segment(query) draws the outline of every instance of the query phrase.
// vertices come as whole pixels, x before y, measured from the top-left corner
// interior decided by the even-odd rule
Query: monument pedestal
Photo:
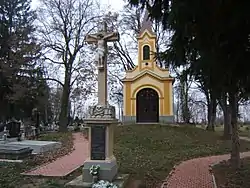
[[[100,180],[105,180],[117,184],[119,184],[119,188],[124,186],[125,183],[129,176],[127,175],[118,176],[118,169],[116,159],[113,153],[114,133],[114,127],[118,124],[118,120],[115,117],[115,107],[108,105],[97,105],[90,108],[90,117],[84,120],[87,127],[89,127],[89,150],[90,156],[84,163],[83,171],[82,176],[77,178],[66,185],[68,187],[91,187],[93,182],[93,177],[90,173],[90,169],[92,165],[99,165],[100,167],[98,178]]]
[[[91,107],[90,110],[91,115],[90,118],[84,120],[86,126],[90,127],[89,132],[89,148],[90,158],[85,161],[83,169],[83,177],[84,181],[92,181],[92,175],[90,175],[89,170],[92,165],[100,165],[99,178],[100,180],[104,180],[113,181],[113,180],[117,174],[117,166],[116,159],[113,153],[113,142],[114,127],[119,123],[115,117],[115,107],[107,105],[103,106],[98,104],[97,106]]]
[[[92,175],[90,175],[89,170],[92,165],[100,165],[99,179],[102,180],[106,180],[110,182],[111,182],[116,178],[118,171],[116,160],[114,156],[112,157],[114,158],[102,160],[86,160],[84,163],[82,178],[84,182],[85,181],[92,182]]]

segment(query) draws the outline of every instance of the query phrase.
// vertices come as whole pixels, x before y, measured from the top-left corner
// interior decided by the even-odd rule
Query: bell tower
[[[124,103],[123,118],[123,124],[148,123],[159,123],[166,124],[174,122],[173,103],[173,86],[174,78],[170,76],[168,69],[163,69],[156,64],[155,54],[156,52],[156,35],[152,29],[152,22],[149,18],[148,13],[146,10],[142,23],[142,27],[137,37],[138,47],[138,64],[131,70],[126,70],[126,74],[123,80],[123,99]]]
[[[156,34],[153,32],[152,27],[152,22],[149,17],[148,15],[148,11],[146,11],[142,22],[142,26],[139,34],[137,38],[138,44],[138,66],[140,71],[144,70],[145,69],[149,69],[153,71],[154,71],[155,66],[155,62],[156,42]]]

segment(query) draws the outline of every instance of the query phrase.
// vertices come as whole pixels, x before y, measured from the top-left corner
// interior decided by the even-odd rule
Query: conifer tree
[[[34,34],[35,30],[34,23],[36,16],[34,11],[30,7],[31,0],[1,0],[0,5],[0,84],[0,105],[4,111],[0,112],[2,119],[4,119],[13,116],[18,116],[22,115],[24,111],[27,113],[36,105],[36,96],[34,94],[38,87],[38,78],[37,76],[40,69],[38,70],[37,60],[39,59],[40,51],[41,50],[35,39]],[[32,101],[28,100],[32,99]]]

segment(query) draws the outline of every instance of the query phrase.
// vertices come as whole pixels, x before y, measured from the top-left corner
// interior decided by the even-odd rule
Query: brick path
[[[212,176],[209,171],[209,165],[211,165],[218,162],[229,159],[230,155],[226,154],[228,155],[213,156],[200,158],[193,159],[180,163],[173,171],[173,172],[168,179],[167,178],[163,184],[162,184],[161,188],[213,188],[213,185]],[[243,152],[245,153],[241,153],[241,158],[247,157],[250,156],[250,152]]]
[[[27,172],[23,173],[23,175],[36,175],[57,177],[61,177],[65,176],[69,174],[79,167],[83,165],[84,162],[88,156],[88,142],[81,133],[75,133],[73,134],[74,140],[74,148],[73,152],[67,155],[57,159],[56,160],[52,162],[38,167],[34,169]]]

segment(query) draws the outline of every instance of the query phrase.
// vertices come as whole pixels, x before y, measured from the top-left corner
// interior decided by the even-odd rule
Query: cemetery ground
[[[239,136],[246,137],[250,138],[250,125],[239,125]],[[223,132],[223,126],[216,126],[215,129],[216,132]]]
[[[225,161],[225,160],[216,165],[212,167],[212,171],[214,174],[216,183],[218,188],[223,187],[232,188],[236,187],[239,188],[243,188],[250,187],[250,178],[249,180],[250,172],[250,157],[246,157],[246,158],[241,159],[241,165],[239,169],[235,172],[235,170],[231,168],[229,161]],[[239,127],[239,136],[242,137],[246,137],[250,138],[250,125],[242,125],[240,126]],[[222,126],[218,126],[215,128],[216,132],[222,133],[220,132],[224,131]],[[242,139],[241,142],[242,144]]]
[[[59,157],[63,156],[71,152],[73,148],[73,140],[72,133],[46,133],[48,134],[44,134],[40,135],[39,140],[43,140],[58,141],[62,143],[62,147],[52,152],[47,152],[47,153],[43,155],[44,154],[37,155],[24,161],[23,163],[14,163],[0,162],[0,187],[3,188],[8,188],[21,187],[25,188],[32,187],[38,187],[35,185],[39,184],[40,187],[42,187],[46,179],[42,178],[36,178],[29,176],[24,176],[19,173],[21,173],[25,171],[35,167],[39,165],[47,163],[52,161]],[[50,180],[47,184],[52,184],[53,186],[53,181]],[[47,186],[46,184],[45,187]]]
[[[238,188],[245,188],[250,187],[250,178],[249,180],[250,172],[250,158],[249,157],[241,159],[241,165],[239,169],[235,172],[235,170],[230,167],[229,161],[223,161],[212,168],[212,170],[214,174],[216,182],[218,188],[226,187],[231,188],[237,187]]]
[[[115,154],[118,164],[120,173],[129,174],[131,175],[128,184],[128,188],[135,180],[140,180],[147,185],[145,187],[155,187],[160,186],[173,167],[183,161],[194,158],[200,157],[217,155],[230,153],[231,141],[223,140],[220,134],[206,131],[198,128],[187,126],[178,127],[154,125],[131,125],[129,126],[120,126],[116,128],[115,135]],[[0,187],[10,188],[13,187],[50,188],[64,187],[65,183],[73,179],[81,174],[81,167],[66,177],[60,178],[49,178],[29,176],[22,176],[20,173],[33,167],[68,153],[72,150],[73,145],[72,141],[73,139],[71,133],[51,133],[41,136],[41,140],[54,140],[61,141],[63,145],[58,151],[44,156],[39,156],[32,160],[27,160],[24,164],[20,163],[0,163]],[[241,151],[246,151],[250,150],[250,142],[242,140],[241,143]]]

